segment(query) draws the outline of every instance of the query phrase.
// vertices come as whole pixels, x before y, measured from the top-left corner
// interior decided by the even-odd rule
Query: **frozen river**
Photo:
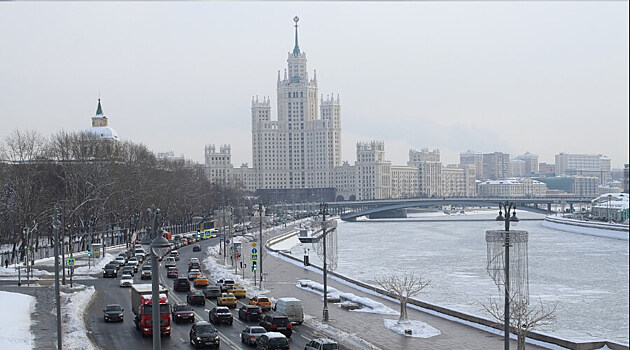
[[[338,266],[336,272],[370,283],[375,277],[394,271],[416,271],[431,280],[431,286],[418,299],[453,309],[490,318],[481,307],[492,297],[502,297],[486,271],[486,230],[503,229],[495,221],[456,221],[463,219],[495,219],[497,211],[448,216],[442,213],[415,214],[405,221],[340,222],[338,226]],[[606,339],[627,344],[629,328],[629,286],[628,241],[563,232],[543,227],[541,221],[521,221],[515,229],[529,231],[528,249],[530,294],[531,301],[541,300],[546,306],[557,302],[556,323],[539,331],[575,341]],[[522,211],[517,214],[521,218],[543,218],[541,215]],[[445,219],[439,222],[426,222],[410,221],[414,218]],[[293,247],[294,254],[302,255],[302,247]],[[317,260],[313,252],[310,259]]]

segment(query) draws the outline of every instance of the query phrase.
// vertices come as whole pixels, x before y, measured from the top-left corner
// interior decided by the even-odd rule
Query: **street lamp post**
[[[152,319],[153,350],[161,350],[160,313],[159,280],[158,259],[162,254],[170,245],[168,241],[158,232],[162,222],[162,216],[160,210],[153,207],[146,210],[150,226],[144,236],[141,242],[142,248],[146,253],[150,253],[151,265],[152,295]]]
[[[321,204],[322,218],[322,224],[323,254],[324,257],[323,262],[323,269],[324,295],[323,318],[324,321],[329,321],[328,299],[327,288],[327,253],[326,234],[327,236],[326,227],[326,222],[327,206],[326,202]]]
[[[504,264],[505,282],[505,288],[504,323],[504,333],[505,345],[504,343],[505,350],[509,350],[509,341],[510,327],[509,323],[510,319],[509,313],[510,301],[509,295],[510,285],[509,273],[510,265],[509,267],[510,259],[509,255],[510,241],[510,222],[516,223],[520,220],[516,216],[516,204],[506,200],[505,202],[499,203],[499,214],[495,220],[499,222],[504,221],[505,237],[504,245],[505,249],[505,260]],[[506,213],[503,217],[502,209]],[[510,216],[510,211],[512,211],[512,216]]]
[[[611,203],[612,195],[610,194],[608,194],[608,201],[607,220],[609,224],[611,221]]]
[[[55,260],[55,298],[57,318],[57,347],[59,350],[63,349],[62,344],[61,312],[60,299],[59,272],[59,257],[58,253],[59,245],[59,227],[61,226],[61,222],[59,219],[59,208],[55,206],[55,214],[53,215],[52,224],[54,230],[55,242],[54,248]]]

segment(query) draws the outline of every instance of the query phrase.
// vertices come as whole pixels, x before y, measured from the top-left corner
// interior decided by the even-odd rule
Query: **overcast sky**
[[[89,127],[100,95],[106,117],[121,138],[145,144],[155,152],[171,151],[202,163],[205,144],[231,144],[234,164],[251,163],[251,96],[270,96],[275,116],[277,71],[286,69],[287,54],[294,46],[293,16],[299,15],[299,47],[307,54],[309,75],[317,70],[319,93],[341,95],[343,159],[355,163],[356,141],[384,140],[387,159],[396,165],[406,165],[409,148],[439,148],[444,164],[459,163],[459,152],[508,152],[512,157],[528,152],[539,155],[539,161],[552,163],[559,152],[601,154],[611,157],[614,169],[628,162],[628,28],[628,2],[490,2],[130,2],[0,3],[0,140],[13,130],[36,130],[47,136],[62,130],[79,131]]]

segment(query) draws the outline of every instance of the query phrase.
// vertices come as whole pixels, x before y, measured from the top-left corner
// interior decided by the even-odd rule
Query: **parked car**
[[[269,332],[279,332],[283,334],[288,338],[290,338],[292,334],[292,324],[289,319],[286,315],[279,315],[264,315],[259,325],[265,328]]]
[[[175,323],[184,322],[194,322],[195,320],[193,308],[189,304],[179,303],[173,305],[171,314],[172,318]]]
[[[216,298],[221,295],[221,292],[218,286],[210,284],[207,287],[202,290],[202,291],[206,297],[206,298],[210,299],[211,298]]]
[[[216,284],[218,285],[222,292],[226,292],[229,288],[235,284],[234,280],[230,279],[219,279]]]
[[[256,341],[256,349],[273,350],[289,350],[290,346],[287,338],[282,334],[278,332],[268,332],[261,335]]]
[[[193,269],[188,272],[188,279],[191,281],[195,280],[198,276],[202,275],[201,271],[197,269]]]
[[[236,298],[245,298],[246,296],[246,292],[245,288],[241,285],[233,285],[228,289],[228,293],[234,294]]]
[[[196,348],[203,347],[212,347],[219,348],[220,342],[219,335],[216,329],[213,325],[206,321],[200,321],[193,324],[189,333],[189,340],[192,345]]]
[[[267,311],[271,309],[271,303],[269,298],[265,296],[255,296],[250,299],[249,302],[250,305],[256,305],[260,307],[263,311]]]
[[[175,280],[174,281],[174,290],[177,291],[189,291],[190,289],[190,284],[189,280],[185,277],[184,276],[180,276]]]
[[[202,250],[200,245],[196,244],[198,245],[194,245],[192,250],[194,251],[192,252],[200,252]]]
[[[187,294],[187,296],[186,300],[188,304],[193,305],[197,305],[204,306],[206,298],[202,292],[197,290],[190,290]]]
[[[164,265],[167,269],[170,267],[176,267],[177,265],[175,258],[172,256],[168,256],[165,261],[164,264]]]
[[[115,264],[106,264],[103,269],[103,278],[111,277],[113,278],[117,277],[117,268]]]
[[[249,345],[255,345],[257,339],[263,334],[267,332],[263,327],[257,326],[247,326],[246,328],[242,330],[241,335],[241,342],[246,344]]]
[[[124,309],[118,304],[109,304],[103,309],[104,315],[104,320],[105,322],[116,321],[123,322],[124,314]]]
[[[228,307],[222,306],[217,306],[209,311],[209,319],[211,323],[225,323],[231,325],[233,322],[233,316]]]
[[[208,278],[207,277],[203,275],[198,275],[194,282],[194,286],[197,288],[204,288],[208,286],[209,284]]]
[[[142,280],[147,279],[151,279],[152,273],[152,269],[150,264],[146,264],[142,266],[141,274],[141,278]]]
[[[307,350],[339,350],[339,347],[337,342],[333,340],[326,338],[316,338],[318,339],[314,339],[307,343],[304,349]]]
[[[226,293],[222,293],[217,299],[217,305],[224,306],[230,306],[235,308],[237,304],[237,298],[232,294]]]
[[[240,320],[251,321],[260,321],[263,313],[260,307],[255,305],[243,305],[239,310],[238,316]]]
[[[170,278],[177,278],[178,276],[178,268],[176,267],[169,267],[167,270],[167,277]]]
[[[123,274],[120,279],[119,283],[120,287],[130,287],[133,285],[134,281],[132,275],[128,274]]]

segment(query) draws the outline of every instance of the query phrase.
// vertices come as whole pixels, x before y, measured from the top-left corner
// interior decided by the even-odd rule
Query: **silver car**
[[[267,332],[264,327],[258,326],[247,326],[241,333],[241,340],[242,342],[248,344],[246,345],[251,345],[256,344],[256,341],[259,337]]]

